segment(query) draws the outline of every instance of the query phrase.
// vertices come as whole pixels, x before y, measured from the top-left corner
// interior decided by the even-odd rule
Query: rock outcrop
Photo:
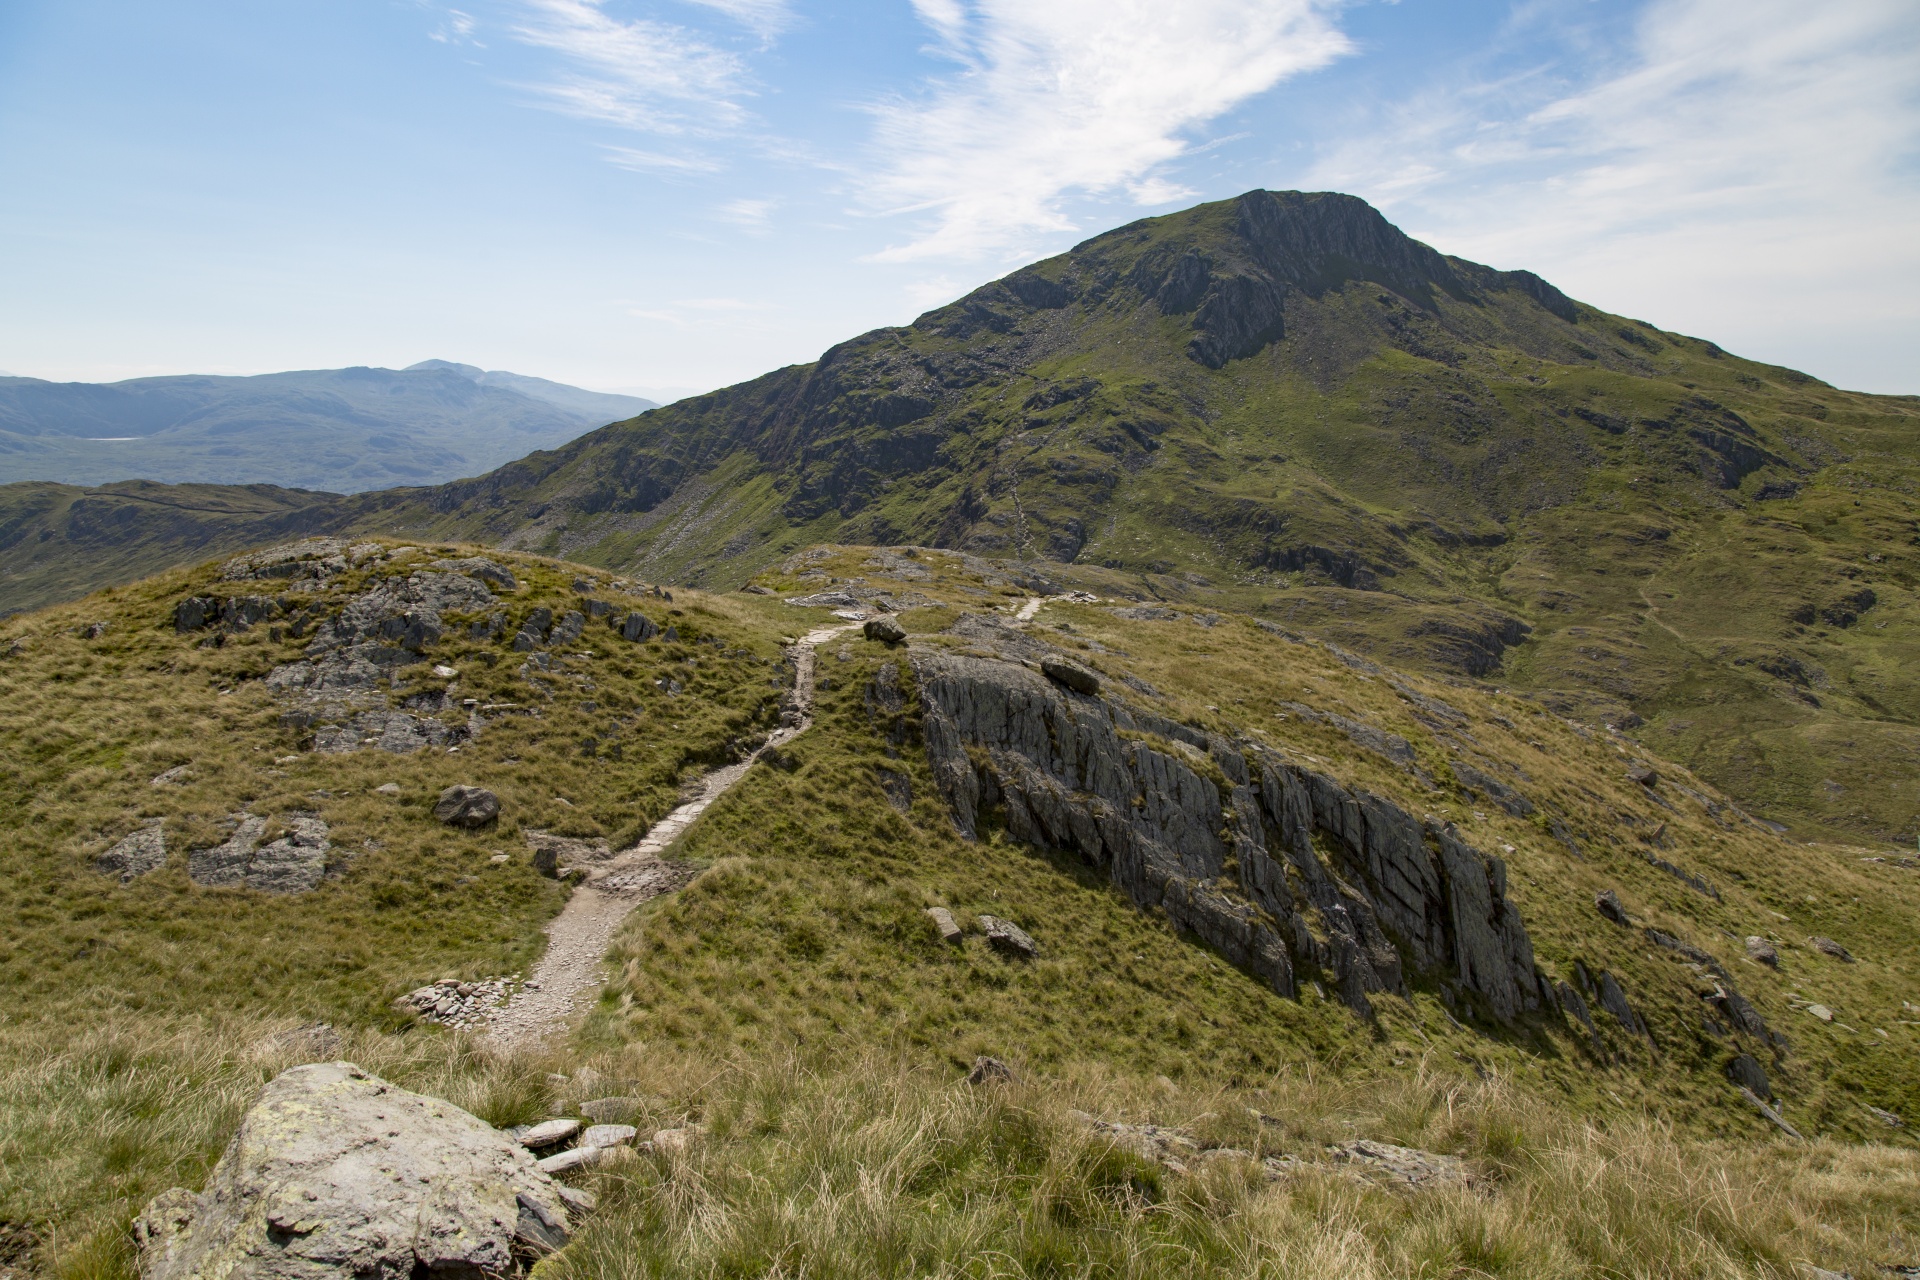
[[[345,1275],[374,1280],[507,1275],[567,1242],[571,1226],[561,1191],[513,1138],[447,1102],[402,1090],[344,1061],[295,1067],[266,1084],[198,1196],[177,1187],[155,1198],[135,1226],[145,1280],[332,1280]]]
[[[150,819],[97,857],[94,865],[101,873],[117,875],[124,883],[156,870],[166,862],[166,850],[163,820]]]
[[[1506,1022],[1553,1000],[1552,988],[1535,968],[1530,936],[1507,894],[1503,861],[1472,848],[1449,823],[1415,817],[1384,797],[1348,788],[1265,744],[1209,734],[1107,698],[1079,694],[1015,661],[915,650],[928,762],[963,836],[975,838],[983,823],[1002,823],[1015,839],[1073,851],[1101,868],[1142,908],[1155,909],[1285,995],[1313,971],[1326,974],[1349,1006],[1368,1013],[1373,992],[1404,993],[1409,972],[1430,975]],[[876,689],[868,705],[885,703]]]
[[[284,893],[306,892],[316,887],[325,876],[331,848],[329,826],[315,814],[297,813],[286,817],[286,834],[263,847],[260,843],[270,825],[265,817],[242,813],[234,815],[234,831],[227,841],[218,846],[190,851],[188,861],[189,877],[202,886],[242,885],[267,892]]]

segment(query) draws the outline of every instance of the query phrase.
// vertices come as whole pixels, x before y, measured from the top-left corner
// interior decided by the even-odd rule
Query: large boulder
[[[561,1191],[512,1137],[445,1101],[408,1092],[343,1061],[294,1067],[265,1086],[198,1196],[177,1188],[156,1196],[135,1226],[144,1280],[330,1280],[345,1276],[376,1280],[507,1275],[566,1242],[571,1228]]]
[[[434,809],[434,817],[444,824],[467,828],[478,828],[493,822],[500,814],[500,803],[496,794],[485,788],[456,784],[442,791]]]

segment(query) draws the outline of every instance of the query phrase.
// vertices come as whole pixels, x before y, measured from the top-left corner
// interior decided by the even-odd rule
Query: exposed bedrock
[[[1506,866],[1465,843],[1449,823],[1422,821],[1386,799],[1300,766],[1270,746],[1208,734],[1108,699],[1072,693],[1013,661],[918,651],[911,658],[920,689],[928,763],[963,835],[975,839],[983,823],[1001,822],[1016,840],[1074,851],[1109,875],[1143,909],[1163,909],[1172,921],[1288,996],[1299,982],[1325,974],[1349,1006],[1369,1014],[1371,992],[1405,993],[1409,975],[1430,977],[1458,994],[1470,993],[1503,1022],[1540,1007],[1544,987],[1525,926],[1506,894]]]

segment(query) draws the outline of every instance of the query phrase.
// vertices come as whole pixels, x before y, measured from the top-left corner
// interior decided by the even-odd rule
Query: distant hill
[[[183,376],[135,379],[111,384],[57,383],[31,378],[0,377],[0,482],[39,481],[92,485],[138,478],[173,483],[267,484],[339,492],[434,483],[480,474],[531,451],[559,446],[592,428],[641,414],[655,404],[637,397],[597,393],[536,378],[433,359],[404,370],[365,368],[288,372],[247,377]]]

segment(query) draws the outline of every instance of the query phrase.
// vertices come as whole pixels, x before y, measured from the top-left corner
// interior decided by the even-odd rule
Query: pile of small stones
[[[550,1119],[534,1125],[513,1127],[509,1131],[520,1144],[538,1155],[537,1166],[549,1176],[598,1164],[611,1152],[621,1148],[632,1148],[637,1151],[685,1152],[700,1129],[693,1127],[656,1130],[648,1140],[638,1141],[639,1129],[634,1125],[599,1118],[629,1114],[639,1106],[636,1099],[610,1098],[581,1103],[580,1112],[596,1122],[583,1126],[582,1120],[566,1117]]]
[[[519,981],[520,974],[507,977],[468,982],[450,978],[418,989],[396,1000],[393,1007],[402,1012],[412,1012],[425,1021],[458,1028],[471,1028],[483,1024],[492,1009],[503,1001]],[[537,984],[527,983],[527,989],[537,989]]]

